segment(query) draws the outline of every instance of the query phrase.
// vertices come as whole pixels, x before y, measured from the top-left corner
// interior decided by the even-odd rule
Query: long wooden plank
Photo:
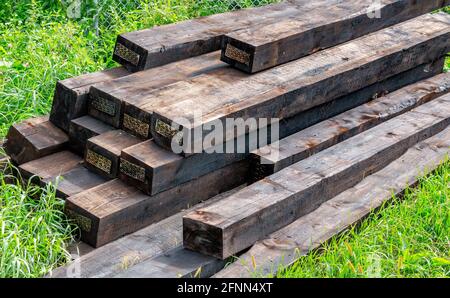
[[[420,66],[371,85],[349,95],[345,95],[332,101],[310,109],[301,116],[297,114],[289,119],[279,124],[285,128],[279,131],[281,137],[291,134],[302,128],[306,127],[315,121],[317,122],[333,114],[333,109],[336,114],[366,101],[376,94],[380,94],[385,91],[391,91],[403,86],[407,80],[410,84],[415,76],[418,80],[425,77],[429,74],[435,74],[441,72],[443,67],[443,57],[427,66],[420,68]],[[150,98],[146,96],[141,97],[139,93],[135,99],[127,99],[134,97],[130,94],[123,98],[123,112],[121,124],[122,129],[142,138],[146,138],[150,137],[149,131],[152,118],[153,110],[159,107],[168,105],[177,102],[190,91],[185,89],[183,92],[174,97],[168,98],[151,96],[152,92],[146,93]],[[231,81],[236,82],[248,76],[244,74],[227,68],[228,69],[217,69],[209,73],[211,76],[224,78],[224,73],[226,73],[225,79]]]
[[[95,247],[99,247],[120,237],[170,216],[188,207],[210,198],[220,193],[227,191],[245,183],[248,167],[246,162],[242,161],[212,172],[154,196],[147,196],[132,186],[127,185],[117,179],[71,197],[66,200],[66,213],[78,222],[81,229],[82,240]]]
[[[219,50],[221,45],[221,40],[224,34],[256,24],[271,23],[291,15],[306,14],[315,9],[340,2],[337,0],[323,0],[317,1],[295,0],[288,0],[280,3],[257,8],[246,9],[209,16],[133,32],[125,33],[118,36],[113,55],[113,59],[133,72],[155,67],[188,58]]]
[[[48,116],[42,116],[40,117],[32,118],[11,126],[6,137],[5,147],[6,153],[10,156],[12,161],[19,165],[54,153],[59,151],[67,145],[69,138],[63,131],[52,124],[49,120]]]
[[[326,120],[287,137],[275,143],[256,150],[252,153],[251,181],[256,181],[277,172],[282,169],[353,136],[414,108],[450,92],[450,73],[445,73],[405,87],[399,90]]]
[[[274,233],[266,240],[259,242],[232,264],[228,264],[224,270],[218,273],[213,277],[252,277],[274,272],[280,263],[289,264],[299,256],[305,254],[364,216],[367,212],[380,205],[384,201],[392,198],[392,193],[400,193],[409,185],[413,185],[417,181],[416,177],[426,170],[432,171],[449,152],[450,131],[448,127],[444,132],[422,142],[410,149],[401,157],[380,171],[366,178],[354,187],[323,204],[316,210],[284,228]],[[208,277],[224,267],[225,263],[212,257],[205,256],[195,252],[183,249],[180,245],[181,239],[181,214],[185,214],[193,209],[180,213],[95,250],[79,259],[81,277]],[[66,277],[71,273],[71,264],[54,271],[52,277]],[[230,194],[223,194],[205,203],[209,205],[222,199]],[[257,267],[253,268],[253,259]],[[193,210],[203,207],[197,206]]]
[[[113,130],[89,139],[86,144],[85,163],[86,167],[96,173],[106,178],[113,179],[117,177],[119,170],[119,165],[121,153],[124,149],[135,145],[141,142],[139,139],[121,130]]]
[[[114,130],[114,128],[96,119],[89,116],[84,116],[79,118],[73,119],[70,124],[69,135],[70,141],[69,141],[71,149],[81,155],[84,155],[86,146],[87,140],[91,138],[110,131]]]
[[[288,265],[301,256],[306,254],[312,249],[316,248],[328,239],[363,217],[386,201],[392,198],[392,193],[399,194],[409,185],[415,184],[417,177],[425,171],[432,171],[443,160],[450,151],[450,130],[448,127],[445,131],[418,144],[385,168],[366,178],[354,187],[333,198],[311,213],[302,217],[290,225],[272,234],[256,244],[237,259],[232,259],[226,262],[185,249],[180,246],[154,257],[137,263],[124,271],[117,272],[114,277],[128,278],[195,277],[209,277],[215,273],[214,277],[228,278],[245,277],[256,277],[274,273],[282,265]],[[222,269],[227,262],[228,266],[216,274],[217,270]]]
[[[450,152],[450,130],[448,127],[445,131],[420,143],[408,150],[405,154],[382,170],[366,178],[360,183],[321,205],[318,209],[304,216],[282,229],[269,235],[262,240],[257,242],[249,251],[240,256],[238,260],[218,273],[213,277],[228,278],[266,276],[274,273],[281,267],[291,264],[299,258],[318,248],[331,238],[363,219],[372,211],[393,198],[393,195],[401,195],[408,186],[414,186],[418,181],[417,177],[434,170],[446,157]]]
[[[280,171],[211,206],[189,214],[183,218],[183,242],[185,247],[223,260],[249,247],[266,235],[291,223],[300,217],[314,210],[324,202],[355,185],[365,177],[381,169],[400,156],[413,145],[445,129],[450,123],[450,95],[445,95],[371,129]]]
[[[137,187],[149,195],[153,195],[171,188],[246,157],[246,154],[198,154],[187,157],[182,157],[174,153],[159,147],[152,141],[147,141],[122,151],[122,171],[119,178],[127,183]],[[431,76],[442,71],[444,61],[442,57],[436,62],[418,67],[390,78],[382,82],[375,84],[326,104],[319,106],[290,118],[280,123],[279,134],[282,138],[310,125],[368,101],[374,97],[396,89],[420,79]]]
[[[93,73],[86,74],[57,82],[54,95],[52,108],[50,115],[50,121],[55,125],[67,133],[69,132],[71,120],[78,118],[87,114],[87,109],[89,90],[92,85],[131,74],[125,68],[120,67],[115,68]]]
[[[202,154],[194,155],[185,158],[162,148],[157,145],[151,140],[150,140],[122,150],[120,164],[120,172],[119,177],[128,184],[133,185],[140,189],[148,195],[154,195],[177,186],[181,184],[192,180],[211,172],[238,161],[242,160],[247,156],[244,154]]]
[[[173,84],[154,93],[154,97],[177,98],[178,103],[155,110],[152,117],[151,133],[156,143],[171,150],[172,136],[180,137],[179,130],[184,136],[183,145],[184,153],[193,153],[195,148],[203,148],[204,140],[210,132],[203,126],[216,127],[217,121],[223,125],[223,141],[231,140],[237,137],[234,127],[226,127],[226,119],[248,118],[273,118],[284,119],[399,73],[442,56],[450,50],[450,14],[439,13],[420,17],[388,28],[347,43],[254,75],[237,81],[227,81],[227,76],[217,77],[205,75]],[[194,121],[195,115],[202,115],[201,119]],[[216,144],[220,144],[221,140],[217,140]]]
[[[90,97],[88,109],[88,114],[108,124],[118,128],[125,124],[124,128],[142,136],[142,128],[140,129],[134,123],[129,121],[129,117],[136,118],[133,114],[133,107],[137,107],[147,102],[146,95],[159,88],[167,85],[206,73],[212,73],[217,72],[228,66],[219,60],[220,54],[219,52],[212,53],[172,63],[159,67],[150,69],[127,76],[92,86],[90,90]],[[126,113],[127,117],[124,122],[124,113],[125,103],[131,110]],[[150,126],[146,126],[147,134],[142,137],[147,137]],[[161,105],[165,102],[158,103],[155,105]]]
[[[450,1],[442,0],[417,1],[413,0],[389,0],[381,2],[376,12],[380,17],[375,16],[375,9],[373,1],[359,0],[351,0],[329,5],[324,8],[315,10],[308,14],[300,14],[281,19],[273,24],[256,25],[226,34],[222,41],[222,60],[239,69],[249,73],[253,73],[274,67],[305,56],[323,49],[331,47],[410,19],[435,10],[450,4]]]
[[[140,230],[98,248],[78,259],[78,263],[82,269],[79,277],[111,277],[125,271],[134,265],[172,250],[180,246],[182,242],[182,216],[188,212],[197,208],[211,204],[242,188],[243,187],[239,187],[228,192],[220,194],[208,200],[186,210],[183,210],[167,218],[150,225]],[[73,269],[74,263],[58,268],[49,274],[50,277],[59,278],[69,277],[73,275]]]
[[[27,179],[31,179],[31,182],[44,187],[46,184],[51,183],[56,187],[56,193],[57,197],[64,199],[104,183],[107,181],[100,176],[93,173],[84,167],[82,165],[83,159],[69,151],[62,151],[51,155],[26,163],[19,166],[19,171],[23,178]]]

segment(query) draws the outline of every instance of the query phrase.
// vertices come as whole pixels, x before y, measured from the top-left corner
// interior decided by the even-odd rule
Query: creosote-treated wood
[[[15,124],[10,127],[5,144],[6,153],[10,156],[12,161],[19,165],[51,154],[62,150],[69,140],[67,135],[60,129],[55,126],[48,120],[48,116],[40,116],[42,117],[32,118]]]
[[[217,203],[189,214],[183,218],[183,243],[186,248],[222,259],[229,257],[249,247],[266,235],[291,223],[300,217],[314,210],[324,202],[358,183],[366,176],[376,172],[400,156],[413,145],[445,129],[450,123],[450,95],[445,95],[371,129],[284,169],[256,183]]]
[[[48,183],[52,183],[56,189],[56,195],[63,199],[77,194],[106,182],[107,180],[93,173],[82,166],[83,160],[75,154],[69,151],[63,151],[29,162],[19,166],[20,174],[26,179],[32,179],[31,182],[39,185],[45,187]]]
[[[218,273],[213,277],[222,278],[246,278],[273,274],[279,269],[291,264],[296,260],[321,246],[333,237],[362,220],[370,213],[392,199],[394,195],[402,195],[406,188],[415,186],[418,181],[418,177],[435,170],[450,152],[450,128],[414,146],[398,159],[380,171],[366,178],[358,184],[321,205],[318,209],[302,217],[291,224],[265,237],[254,245],[250,250],[239,256],[237,260]],[[143,263],[139,266],[150,265]]]
[[[223,127],[223,142],[238,137],[233,127],[226,128],[226,118],[273,118],[284,119],[357,90],[365,87],[422,64],[438,59],[450,50],[450,15],[442,13],[423,16],[388,28],[347,43],[271,69],[237,81],[229,80],[226,74],[220,77],[202,75],[187,81],[175,83],[154,93],[155,98],[178,98],[178,103],[153,110],[151,130],[154,141],[167,149],[171,149],[172,137],[180,130],[184,136],[184,152],[192,153],[194,148],[204,148],[203,141],[210,132],[202,128],[206,125],[212,125],[219,121]],[[200,137],[193,139],[195,130],[200,130]],[[193,121],[196,115],[203,116],[197,121]],[[189,123],[179,123],[183,119]]]
[[[180,246],[182,242],[182,216],[187,213],[198,208],[209,205],[242,188],[241,186],[230,191],[218,195],[185,210],[180,211],[169,217],[141,229],[131,234],[127,235],[96,249],[89,253],[80,257],[77,261],[82,269],[79,277],[112,277],[122,273],[132,266],[144,261],[144,260],[153,258],[172,250]],[[50,273],[48,277],[61,278],[73,277],[73,269],[74,262],[67,265],[57,268]]]
[[[128,148],[122,151],[122,172],[119,177],[127,183],[137,187],[146,193],[152,195],[160,192],[220,168],[231,163],[245,158],[247,154],[198,154],[186,157],[182,157],[160,147],[150,140]],[[423,78],[427,78],[442,71],[443,58],[430,64],[420,66],[358,91],[339,98],[334,101],[301,113],[280,123],[279,136],[285,137],[297,131],[368,101],[374,97],[381,95]]]
[[[87,142],[85,156],[85,164],[87,168],[100,175],[111,179],[116,178],[118,174],[120,157],[122,150],[135,145],[141,142],[139,139],[121,130],[113,130],[89,139]]]
[[[159,67],[150,69],[117,79],[94,85],[90,90],[90,94],[88,114],[100,120],[117,128],[121,127],[141,137],[147,137],[149,132],[149,121],[145,122],[138,117],[134,112],[138,107],[149,102],[145,96],[157,89],[167,85],[206,73],[213,73],[219,71],[223,68],[229,66],[219,60],[220,54],[219,52],[212,53],[172,63]],[[167,104],[164,102],[157,102],[156,106]],[[124,109],[127,106],[126,116],[124,120]]]
[[[84,156],[87,140],[91,138],[114,130],[114,128],[96,119],[89,116],[84,116],[79,118],[78,118],[71,121],[69,135],[70,139],[70,143],[71,149],[80,154]]]
[[[125,33],[118,36],[114,50],[113,59],[133,72],[151,68],[192,57],[219,50],[221,45],[221,40],[224,34],[256,24],[273,23],[291,15],[306,14],[315,9],[319,9],[325,5],[329,6],[339,0],[322,0],[318,1],[296,0],[287,0],[280,3],[257,8],[246,9],[203,17],[163,26],[156,26],[152,28],[133,32]]]
[[[154,196],[147,196],[134,187],[126,184],[117,179],[71,197],[66,200],[66,213],[80,224],[82,240],[97,248],[126,234],[134,232],[141,228],[170,216],[188,207],[215,196],[220,193],[227,191],[245,183],[248,167],[246,162],[242,161],[212,172]]]
[[[90,73],[60,81],[58,81],[56,85],[50,117],[50,121],[55,125],[67,133],[69,132],[71,120],[87,115],[87,109],[89,90],[92,85],[131,74],[124,67],[119,67],[94,73]]]
[[[312,155],[381,123],[445,94],[450,92],[450,73],[445,73],[426,80],[410,85],[336,116],[282,139],[274,144],[263,147],[252,153],[253,160],[251,169],[252,181],[259,180]]]
[[[279,264],[288,265],[300,256],[315,248],[362,217],[385,201],[392,198],[392,193],[401,193],[408,185],[413,186],[424,170],[433,170],[448,153],[450,135],[449,129],[414,146],[401,157],[382,170],[366,178],[357,185],[325,203],[316,210],[259,242],[232,264],[228,265],[213,277],[249,277],[262,276],[275,271]],[[182,215],[199,208],[210,205],[237,191],[233,190],[229,193],[220,195],[188,210],[182,211],[168,218],[108,244],[82,256],[77,261],[81,268],[81,277],[192,277],[200,271],[200,277],[208,277],[224,267],[225,262],[184,249],[180,245],[182,230],[181,220]],[[57,278],[71,277],[73,263],[53,270],[51,277]],[[182,255],[183,261],[173,263],[173,259],[179,260]]]
[[[217,170],[234,162],[238,162],[247,156],[244,154],[200,154],[187,157],[183,157],[160,147],[151,140],[149,140],[123,150],[121,155],[120,172],[119,178],[128,184],[133,185],[140,189],[151,196],[197,178],[206,174]]]
[[[389,0],[381,2],[375,11],[373,2],[365,0],[352,0],[350,1],[342,1],[338,4],[326,4],[327,8],[317,9],[307,14],[300,14],[281,19],[277,22],[272,24],[256,25],[226,34],[222,41],[222,52],[221,59],[239,69],[249,73],[255,73],[303,57],[307,55],[351,40],[435,10],[450,4],[450,1],[442,0],[415,1],[407,0]],[[378,14],[382,17],[376,17],[374,13]]]

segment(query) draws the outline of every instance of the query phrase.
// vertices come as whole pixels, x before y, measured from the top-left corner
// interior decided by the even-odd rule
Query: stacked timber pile
[[[418,161],[434,147],[434,158],[446,153],[450,140],[450,76],[442,73],[445,56],[450,51],[450,15],[430,12],[450,4],[448,0],[417,1],[397,0],[384,1],[379,10],[380,18],[369,14],[370,1],[292,0],[267,6],[217,15],[120,35],[117,40],[113,57],[122,67],[68,79],[57,83],[51,114],[12,125],[4,148],[24,177],[38,184],[55,183],[60,197],[66,200],[66,214],[78,223],[83,241],[95,247],[106,245],[108,256],[120,250],[114,240],[134,232],[146,234],[138,247],[151,246],[152,255],[142,256],[145,261],[118,275],[171,275],[175,269],[187,276],[204,266],[203,276],[213,275],[222,268],[227,258],[239,254],[270,235],[272,246],[277,248],[289,238],[298,239],[285,250],[303,245],[308,236],[291,235],[295,227],[306,227],[305,218],[315,212],[329,212],[325,203],[336,201],[370,175],[385,171],[387,176],[405,155]],[[266,128],[261,126],[238,131],[225,125],[229,118],[280,119],[278,137],[267,143],[248,144],[249,136]],[[246,145],[243,152],[211,153],[207,150],[191,151],[208,139],[208,131],[203,128],[221,124],[223,134],[210,145],[216,149],[224,147],[232,141],[244,139]],[[260,255],[279,256],[279,251],[261,250]],[[338,222],[329,213],[323,223]],[[195,113],[202,113],[201,121],[193,121]],[[181,149],[178,153],[172,150],[174,141]],[[167,268],[160,264],[171,255]],[[126,237],[118,241],[137,241]],[[163,248],[155,254],[155,245]],[[369,207],[358,213],[367,214]],[[184,248],[177,246],[182,239]],[[237,274],[238,269],[227,269]],[[167,224],[173,218],[177,223]]]

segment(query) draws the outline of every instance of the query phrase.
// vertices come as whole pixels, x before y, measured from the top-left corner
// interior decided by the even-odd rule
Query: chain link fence
[[[137,21],[143,24],[163,24],[196,17],[203,16],[251,7],[260,6],[281,1],[279,0],[61,0],[63,4],[66,8],[68,17],[86,23],[97,32],[102,29],[105,30],[113,29],[117,23],[122,23],[127,20],[132,20]]]

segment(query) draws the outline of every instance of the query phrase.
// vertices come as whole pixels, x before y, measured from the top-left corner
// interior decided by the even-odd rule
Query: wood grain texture
[[[304,216],[287,226],[265,237],[259,241],[248,251],[239,257],[235,262],[213,276],[221,278],[257,277],[275,273],[281,267],[291,264],[299,258],[320,247],[332,237],[337,235],[364,218],[372,211],[380,207],[384,203],[392,199],[392,195],[401,195],[408,186],[414,186],[418,181],[417,177],[434,170],[446,157],[450,152],[450,129],[448,128],[442,132],[414,146],[398,159],[380,171],[366,178],[358,184],[321,205],[318,209]]]
[[[122,151],[122,159],[132,164],[134,169],[130,174],[131,167],[124,167],[125,171],[119,176],[121,180],[140,189],[146,193],[152,195],[170,188],[236,161],[245,158],[247,154],[199,154],[186,157],[182,157],[158,146],[152,141],[147,141]],[[430,64],[420,66],[350,94],[296,115],[281,122],[279,129],[279,136],[285,137],[302,129],[366,102],[373,98],[392,91],[423,78],[427,78],[441,72],[443,68],[444,58],[441,58]],[[252,176],[257,172],[251,171]],[[135,174],[141,172],[140,176]]]
[[[55,126],[48,120],[48,116],[42,116],[40,117],[32,118],[11,126],[6,137],[5,147],[6,153],[10,156],[12,161],[19,165],[51,154],[61,150],[67,145],[69,138],[63,131]]]
[[[450,123],[450,95],[445,95],[382,124],[286,168],[209,207],[200,209],[183,217],[183,243],[186,248],[222,259],[229,257],[249,247],[266,235],[291,223],[300,217],[314,210],[324,202],[358,183],[366,176],[378,171],[394,160],[398,158],[411,146],[445,129]]]
[[[134,72],[159,66],[192,57],[219,50],[221,45],[221,40],[224,34],[256,24],[273,23],[282,18],[297,14],[306,14],[315,9],[339,2],[339,0],[308,1],[304,0],[288,0],[281,3],[255,8],[246,9],[203,17],[171,24],[133,32],[125,33],[118,36],[114,52],[113,59],[130,70]]]
[[[141,142],[139,139],[121,130],[113,130],[88,139],[86,146],[85,159],[85,166],[92,171],[108,179],[113,179],[117,177],[119,170],[120,157],[122,150],[135,145]]]
[[[54,95],[52,108],[50,115],[50,121],[55,125],[67,133],[69,132],[71,120],[87,115],[87,109],[89,90],[92,85],[131,74],[125,68],[121,67],[115,68],[93,73],[86,74],[57,82]]]
[[[91,138],[114,130],[114,128],[96,119],[89,116],[84,116],[79,118],[73,119],[70,124],[69,136],[70,140],[69,143],[72,150],[83,156],[84,156],[86,147],[87,140]]]
[[[214,52],[208,54],[179,61],[162,66],[135,73],[128,76],[104,82],[104,83],[93,85],[90,90],[90,96],[88,110],[88,114],[98,119],[117,128],[122,127],[124,119],[123,120],[125,104],[131,106],[127,110],[126,115],[136,118],[133,107],[138,107],[148,102],[146,99],[146,95],[159,88],[167,85],[206,73],[213,73],[227,66],[224,62],[219,61],[220,52]],[[125,122],[126,126],[123,128],[139,134],[132,125],[130,128],[129,122]],[[156,104],[161,106],[165,102],[161,102]]]
[[[282,169],[353,136],[369,129],[381,123],[408,111],[420,105],[450,92],[450,73],[445,73],[426,80],[413,84],[381,97],[305,129],[287,137],[273,144],[260,148],[252,153],[251,181],[256,181],[277,172]]]
[[[409,185],[414,185],[417,181],[416,177],[424,172],[433,170],[449,152],[450,131],[447,127],[445,131],[416,145],[395,161],[382,170],[366,178],[355,186],[323,204],[316,210],[255,244],[248,252],[240,256],[238,260],[218,273],[213,277],[253,277],[275,272],[280,264],[286,265],[319,246],[330,238],[361,219],[369,212],[391,198],[392,193],[400,193]],[[81,269],[81,277],[193,277],[200,267],[201,277],[209,277],[223,267],[223,261],[181,248],[181,216],[193,210],[215,203],[239,190],[237,189],[216,197],[189,210],[183,211],[166,219],[97,249],[79,258]],[[68,277],[72,264],[53,270],[52,278]],[[252,259],[256,260],[256,268],[253,268]]]
[[[208,200],[186,210],[183,210],[167,218],[150,225],[142,229],[96,249],[89,253],[83,256],[78,260],[81,267],[80,277],[111,277],[120,274],[133,266],[142,262],[160,255],[180,246],[182,242],[182,216],[188,212],[197,208],[211,204],[242,188],[241,186],[237,188],[216,196]],[[49,274],[49,277],[60,278],[70,277],[74,263],[58,268]]]
[[[237,81],[231,80],[225,75],[220,77],[204,75],[185,81],[176,83],[154,93],[154,97],[179,98],[178,103],[155,110],[152,117],[151,133],[156,143],[171,150],[172,134],[165,133],[161,124],[179,128],[189,142],[185,141],[184,152],[194,152],[191,148],[202,148],[204,139],[211,132],[201,127],[212,125],[218,121],[224,126],[223,135],[224,142],[238,137],[234,129],[226,129],[225,120],[231,118],[273,118],[284,119],[380,81],[417,66],[437,59],[450,50],[450,15],[442,13],[423,16],[368,35],[350,42],[268,70]],[[203,132],[202,136],[193,139],[197,130]],[[202,115],[201,121],[194,121],[194,116]]]
[[[247,252],[235,259],[223,261],[185,249],[179,246],[152,258],[137,263],[125,270],[117,273],[113,277],[138,278],[147,278],[208,277],[212,276],[224,278],[249,277],[257,277],[275,273],[279,266],[290,264],[300,256],[305,254],[321,245],[330,238],[366,216],[371,211],[392,198],[392,193],[399,194],[407,187],[415,184],[418,176],[422,175],[424,171],[432,171],[446,156],[450,151],[450,128],[441,133],[414,146],[403,155],[385,168],[366,178],[354,187],[333,198],[311,213],[302,217],[290,225],[259,241]]]
[[[217,170],[233,163],[245,159],[246,154],[222,154],[218,153],[212,154],[203,154],[193,155],[189,157],[183,157],[160,147],[150,140],[122,150],[121,163],[119,178],[128,184],[133,185],[140,189],[147,194],[154,195]]]
[[[52,183],[56,188],[56,193],[57,197],[64,199],[106,182],[105,179],[91,172],[82,166],[83,160],[75,154],[68,151],[62,151],[30,162],[29,162],[19,166],[19,171],[23,178],[30,179],[32,183],[45,187],[48,183]]]
[[[255,73],[306,56],[310,54],[354,39],[435,10],[450,4],[450,1],[442,0],[417,1],[413,0],[391,0],[383,1],[377,9],[381,17],[376,18],[372,2],[364,0],[354,0],[350,1],[342,1],[334,5],[326,5],[327,9],[317,9],[308,14],[300,14],[281,19],[277,23],[251,26],[247,28],[231,32],[225,35],[222,41],[222,49],[221,60],[239,69],[249,73]]]
[[[183,184],[154,196],[147,196],[135,188],[116,179],[67,199],[66,204],[66,213],[80,222],[82,240],[95,247],[104,245],[122,236],[136,231],[146,226],[168,217],[184,209],[222,193],[245,183],[248,167],[246,161],[228,166]]]

